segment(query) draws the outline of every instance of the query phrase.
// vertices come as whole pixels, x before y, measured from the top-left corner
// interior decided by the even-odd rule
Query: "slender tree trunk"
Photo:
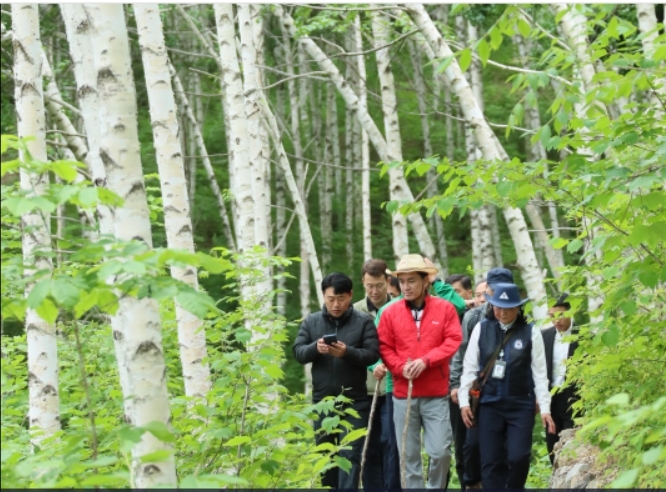
[[[345,230],[347,238],[346,245],[346,256],[348,268],[350,271],[354,269],[355,260],[354,237],[354,198],[356,194],[355,190],[356,184],[353,177],[354,172],[352,169],[356,167],[360,157],[361,129],[353,110],[350,114],[350,154],[351,158],[348,162],[345,172]],[[352,62],[348,60],[346,64],[348,71],[347,81],[354,87],[358,85],[357,74],[357,70]],[[356,43],[354,30],[356,28],[352,25],[347,37],[347,45],[352,52]]]
[[[645,57],[649,59],[653,58],[655,51],[654,46],[658,39],[660,33],[658,28],[655,5],[650,3],[641,3],[636,5],[637,18],[639,30],[643,36],[641,40]],[[657,86],[651,96],[651,102],[657,112],[658,117],[664,114],[661,109],[666,102],[666,78],[663,78],[660,82],[657,78]]]
[[[169,67],[174,87],[174,92],[191,124],[198,149],[201,154],[202,162],[208,178],[211,191],[215,197],[219,208],[219,213],[223,223],[225,235],[229,249],[234,250],[238,249],[233,233],[231,224],[225,201],[221,191],[206,147],[201,128],[199,126],[180,79],[176,71],[169,62]]]
[[[372,259],[371,199],[370,192],[370,168],[369,141],[367,131],[362,128],[361,133],[361,199],[362,219],[363,253],[363,261]],[[357,56],[358,71],[359,77],[359,102],[367,111],[366,68],[364,56]],[[357,15],[355,19],[355,52],[363,52],[363,41],[361,29],[360,16]]]
[[[534,317],[538,320],[545,319],[547,312],[546,293],[542,274],[535,256],[534,249],[523,214],[519,209],[512,207],[504,210],[504,215],[515,246],[522,278],[525,284],[529,296],[534,304]],[[446,68],[445,73],[453,90],[458,97],[466,121],[472,126],[478,144],[485,160],[491,160],[502,159],[501,145],[497,145],[497,141],[485,118],[468,83],[462,73],[456,59]],[[442,58],[454,55],[421,4],[404,5],[416,26],[421,30],[436,56]]]
[[[24,139],[32,136],[32,141],[26,142],[26,149],[32,159],[47,162],[45,115],[42,88],[42,49],[40,35],[38,4],[12,4],[11,11],[13,33],[15,97],[18,137]],[[27,308],[25,321],[27,345],[28,394],[29,408],[28,413],[29,425],[32,432],[32,441],[36,445],[60,429],[57,346],[55,325],[43,320],[33,308]],[[53,267],[50,259],[51,249],[50,214],[34,211],[21,216],[24,274],[27,278],[42,270],[51,271]],[[29,196],[38,196],[46,194],[50,183],[48,173],[38,175],[21,168],[20,173],[20,187]],[[29,158],[22,149],[19,153],[19,159],[25,162]],[[34,282],[26,284],[25,297],[31,292]]]
[[[322,267],[326,272],[330,268],[332,256],[332,233],[333,229],[332,220],[332,199],[334,192],[334,173],[333,168],[326,166],[323,171],[319,173],[320,211],[320,222],[322,250]],[[327,117],[325,164],[333,164],[334,160],[333,156],[334,152],[333,147],[337,144],[334,141],[334,126],[337,130],[337,113],[334,108],[336,103],[335,98],[335,88],[328,84],[326,88],[327,90],[327,109],[326,113]]]
[[[387,148],[389,162],[402,161],[401,138],[397,110],[397,104],[393,74],[391,69],[389,49],[385,47],[389,42],[388,19],[385,15],[379,12],[372,12],[372,28],[376,51],[377,69],[381,88],[382,102]],[[394,259],[398,261],[402,256],[409,253],[407,218],[399,213],[393,213],[392,218],[393,242]],[[403,195],[401,187],[402,183],[400,179],[402,171],[396,167],[388,171],[390,183],[390,199],[400,201]]]
[[[167,55],[158,5],[137,3],[134,7],[146,81],[157,162],[161,185],[165,227],[168,247],[195,252],[183,155],[179,140],[177,109],[171,83]],[[204,397],[211,388],[210,371],[207,361],[206,335],[202,320],[184,308],[176,301],[175,306],[181,362],[186,396]],[[198,289],[197,268],[191,267],[171,267],[171,276]]]
[[[360,106],[358,98],[341,75],[338,69],[319,47],[307,36],[300,36],[297,41],[308,51],[310,55],[329,76],[344,99],[347,105],[355,111],[360,123],[367,132],[370,139],[382,160],[387,163],[393,161],[389,157],[387,144],[365,107]],[[431,258],[436,258],[436,251],[421,215],[417,213],[409,216],[417,240],[422,251]],[[274,12],[280,20],[284,31],[288,33],[293,37],[297,37],[293,19],[284,11],[280,5],[276,5]],[[413,202],[414,198],[403,176],[401,178],[402,200]]]
[[[100,109],[100,153],[106,169],[108,188],[124,199],[124,204],[114,210],[114,229],[116,238],[123,241],[139,240],[152,247],[151,231],[139,149],[136,99],[127,31],[122,4],[86,4],[85,8],[93,27],[91,37],[97,74]],[[120,299],[117,317],[121,320],[121,330],[113,335],[124,337],[127,368],[119,368],[129,372],[130,394],[124,394],[125,398],[133,398],[133,423],[139,427],[156,420],[168,426],[170,419],[170,411],[158,304],[153,299],[125,296]],[[160,485],[172,487],[176,485],[175,461],[173,455],[158,462],[143,463],[140,457],[162,450],[171,451],[173,446],[158,439],[150,433],[144,433],[141,441],[133,449],[133,471],[137,487],[144,488]]]

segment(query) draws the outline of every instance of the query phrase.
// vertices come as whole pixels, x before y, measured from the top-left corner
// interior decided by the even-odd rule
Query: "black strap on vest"
[[[484,369],[480,375],[481,381],[481,387],[484,386],[488,378],[490,372],[490,368],[494,365],[497,358],[499,354],[502,349],[508,342],[510,338],[514,333],[513,329],[515,324],[509,328],[509,329],[506,333],[502,342],[497,348],[488,361]]]

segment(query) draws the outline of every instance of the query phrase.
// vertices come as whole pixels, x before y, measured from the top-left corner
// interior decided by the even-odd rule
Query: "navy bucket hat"
[[[512,308],[521,306],[528,302],[529,298],[522,300],[521,301],[518,287],[514,284],[510,283],[499,283],[494,286],[494,291],[492,297],[487,294],[484,294],[488,303],[494,306],[502,308]]]

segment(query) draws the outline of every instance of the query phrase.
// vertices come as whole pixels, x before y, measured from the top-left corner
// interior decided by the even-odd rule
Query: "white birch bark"
[[[85,8],[92,25],[91,37],[97,74],[100,116],[100,154],[106,170],[108,188],[124,199],[124,204],[114,211],[114,232],[118,240],[139,240],[152,247],[151,230],[139,150],[136,98],[124,12],[121,4],[86,4]],[[154,420],[169,425],[170,411],[167,389],[166,370],[162,341],[159,309],[156,301],[146,298],[140,300],[130,296],[120,298],[117,316],[122,326],[117,335],[124,337],[127,368],[118,368],[128,372],[130,392],[123,397],[133,399],[133,425],[142,426]],[[171,456],[159,462],[141,463],[142,456],[162,450],[172,451],[174,447],[145,432],[141,441],[133,449],[133,474],[136,486],[142,488],[160,485],[174,487],[176,483],[175,459]]]
[[[97,73],[94,66],[93,53],[90,37],[90,23],[82,4],[68,3],[63,3],[60,7],[66,30],[76,83],[77,97],[81,110],[85,130],[87,145],[86,163],[90,171],[93,184],[97,186],[106,186],[106,172],[100,154],[99,105],[97,87]],[[99,231],[102,236],[113,236],[113,220],[111,210],[104,205],[99,204],[97,208]]]
[[[655,50],[655,43],[658,41],[659,33],[656,14],[655,5],[650,3],[638,3],[636,7],[638,26],[642,36],[641,40],[645,57],[649,59],[653,57]],[[655,94],[651,93],[651,102],[657,111],[657,115],[662,116],[664,112],[660,109],[666,101],[666,78],[656,79],[657,86],[654,88]],[[661,98],[661,103],[658,99]]]
[[[44,101],[43,101],[41,45],[38,4],[11,4],[14,56],[13,72],[15,85],[14,93],[17,115],[18,138],[34,137],[32,141],[26,142],[26,147],[32,159],[47,162]],[[55,325],[43,320],[32,308],[27,308],[25,320],[27,345],[28,393],[28,415],[32,443],[38,445],[45,438],[52,435],[60,429],[57,345]],[[34,211],[21,216],[24,274],[27,278],[40,270],[51,271],[53,267],[49,255],[51,251],[50,214]],[[30,196],[39,196],[46,193],[49,185],[48,173],[38,175],[21,168],[20,173],[20,187]],[[34,284],[29,282],[25,289],[25,297],[31,292]],[[22,149],[18,155],[23,162],[28,157]]]
[[[518,265],[521,270],[521,276],[534,307],[533,314],[536,320],[546,319],[547,314],[546,293],[542,274],[535,256],[534,249],[523,214],[520,210],[511,206],[503,211],[516,250]],[[496,138],[488,125],[472,91],[461,71],[458,62],[454,59],[445,71],[446,76],[453,91],[458,97],[465,119],[471,126],[484,159],[491,161],[501,159],[500,146],[496,144]],[[416,25],[422,32],[436,56],[442,58],[454,55],[421,4],[406,4],[405,8]]]
[[[223,228],[229,249],[234,250],[238,250],[237,242],[233,234],[232,227],[224,198],[220,189],[205,143],[202,132],[185,91],[179,76],[173,66],[169,63],[169,68],[173,83],[174,92],[191,125],[197,145],[198,149],[201,154],[202,163],[206,172],[211,190],[216,199],[223,224]]]
[[[363,254],[363,260],[366,261],[372,258],[371,200],[370,191],[370,168],[369,141],[367,131],[362,127],[361,134],[361,198],[362,220]],[[366,81],[367,75],[366,70],[365,59],[362,55],[356,57],[359,76],[359,105],[367,109],[367,96]],[[363,41],[361,29],[360,16],[357,15],[355,19],[355,52],[363,52]],[[337,135],[337,124],[336,126],[336,137]],[[337,147],[338,143],[336,140],[335,144]]]
[[[385,162],[391,162],[386,142],[364,106],[360,106],[358,98],[349,85],[344,79],[335,65],[315,43],[309,36],[300,36],[297,41],[307,50],[310,55],[329,76],[348,106],[354,110],[360,123],[367,133],[381,159]],[[437,265],[435,248],[421,215],[417,213],[409,216],[416,238],[422,251],[431,258],[435,258],[435,265]],[[285,13],[280,5],[276,5],[274,12],[279,18],[285,32],[296,38],[296,31],[293,20],[289,15]],[[403,192],[402,200],[413,201],[413,196],[403,176],[401,180],[401,188]]]
[[[350,118],[350,144],[349,151],[350,157],[347,163],[347,168],[345,171],[345,229],[348,240],[346,242],[346,254],[347,266],[351,272],[355,263],[354,254],[354,201],[356,184],[353,177],[353,168],[357,167],[360,156],[360,151],[361,129],[355,114],[352,110],[349,114]],[[347,59],[347,79],[352,87],[357,87],[358,82],[357,72],[352,61]],[[356,43],[355,29],[355,25],[350,25],[349,31],[346,37],[346,44],[351,52]]]
[[[156,156],[161,185],[165,227],[168,247],[195,252],[183,155],[179,140],[179,130],[176,105],[171,83],[167,56],[158,4],[135,3],[134,7],[148,95]],[[176,303],[175,308],[183,376],[186,396],[204,397],[211,388],[210,371],[207,360],[206,338],[202,320]],[[186,268],[171,267],[172,277],[198,289],[197,269],[191,266]]]
[[[377,11],[372,13],[372,27],[379,80],[381,89],[382,105],[386,138],[388,162],[402,161],[401,138],[397,110],[394,79],[390,64],[390,56],[389,49],[385,46],[389,43],[388,18],[383,14]],[[408,230],[406,217],[399,213],[393,213],[392,218],[393,246],[394,258],[397,262],[404,255],[409,253]],[[396,167],[388,171],[389,181],[390,200],[400,201],[403,196],[401,177],[402,171]]]
[[[334,192],[334,175],[333,168],[329,166],[325,166],[323,170],[319,175],[320,211],[320,217],[322,253],[322,267],[326,272],[330,268],[332,257],[332,199]],[[335,110],[335,88],[327,84],[326,115],[327,122],[325,136],[326,143],[325,164],[334,164],[333,149],[335,144],[333,127],[337,127],[337,113]]]

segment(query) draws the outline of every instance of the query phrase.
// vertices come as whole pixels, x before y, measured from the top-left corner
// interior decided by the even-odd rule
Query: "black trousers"
[[[362,450],[364,441],[363,439],[357,439],[350,444],[350,449],[340,451],[339,456],[343,457],[351,462],[351,468],[349,473],[345,472],[342,468],[336,467],[331,468],[324,472],[322,479],[322,486],[334,489],[358,489],[360,476],[360,470]],[[344,420],[352,425],[351,431],[367,427],[371,402],[367,400],[353,402],[350,406],[358,412],[359,418],[354,417],[345,413]],[[321,415],[319,420],[314,421],[314,428],[317,445],[327,442],[337,445],[344,437],[349,432],[343,427],[338,427],[344,431],[336,434],[326,434],[321,427],[321,421],[328,415]],[[339,409],[344,411],[345,407]]]
[[[571,395],[567,391],[553,395],[551,401],[551,415],[554,421],[556,428],[556,434],[550,434],[546,432],[546,443],[550,459],[552,465],[554,462],[554,457],[553,450],[554,446],[559,440],[561,431],[574,428],[573,415],[568,401]]]
[[[368,446],[362,480],[364,491],[377,491],[386,490],[397,491],[401,490],[399,458],[392,411],[393,403],[392,392],[382,396],[378,396],[371,431],[368,437]]]
[[[532,444],[532,434],[535,418],[535,401],[533,396],[528,398],[514,398],[510,400],[491,403],[481,403],[479,410],[478,423],[479,442],[481,461],[482,484],[484,489],[513,489],[520,490],[524,488],[529,473]]]
[[[463,491],[469,486],[474,485],[481,482],[481,470],[478,437],[478,427],[467,429],[462,418],[459,406],[450,399],[450,415],[452,428],[454,436],[454,450],[456,466],[456,471]]]

